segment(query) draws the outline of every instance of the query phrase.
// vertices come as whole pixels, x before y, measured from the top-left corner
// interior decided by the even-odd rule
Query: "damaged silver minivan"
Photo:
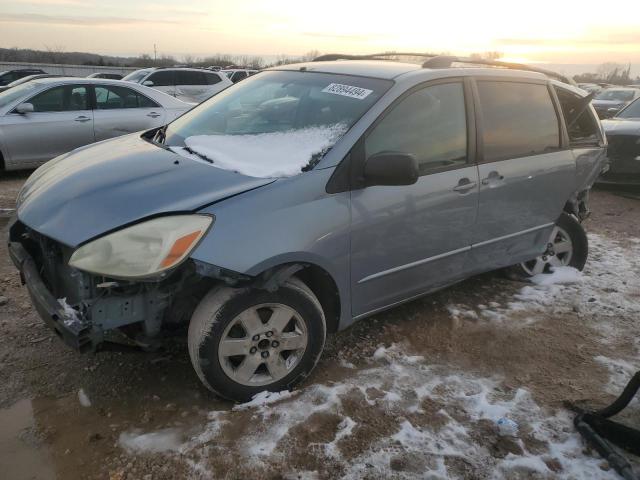
[[[264,71],[218,94],[165,127],[102,142],[64,154],[35,171],[22,189],[10,230],[9,251],[41,317],[67,344],[81,351],[93,351],[119,334],[146,348],[154,348],[169,325],[188,325],[189,354],[196,373],[208,388],[229,399],[244,401],[262,390],[278,391],[292,387],[312,371],[322,352],[326,336],[360,319],[488,270],[514,266],[524,275],[542,274],[564,264],[582,269],[587,257],[587,238],[579,222],[588,215],[588,191],[604,166],[606,143],[595,113],[583,91],[543,73],[507,68],[455,67],[438,56],[421,65],[373,60],[331,61],[284,66]]]

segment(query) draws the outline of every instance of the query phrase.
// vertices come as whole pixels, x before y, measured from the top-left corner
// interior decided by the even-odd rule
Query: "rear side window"
[[[619,113],[616,117],[621,118],[640,118],[640,99],[636,99],[633,103],[629,104],[623,111]]]
[[[157,104],[146,97],[129,88],[117,86],[95,86],[96,107],[101,110],[131,108],[152,108],[157,107]]]
[[[556,93],[561,106],[568,132],[569,139],[571,144],[598,144],[600,140],[599,133],[598,121],[590,108],[584,110],[576,120],[575,115],[582,107],[581,96],[561,88],[555,87]]]
[[[410,94],[394,106],[373,129],[365,140],[366,156],[387,151],[407,153],[413,155],[418,160],[420,175],[431,173],[466,164],[467,160],[467,128],[463,84],[459,82],[429,86]]]
[[[158,71],[150,75],[146,80],[152,81],[154,87],[161,86],[174,86],[174,71]]]
[[[546,85],[539,84],[496,81],[477,81],[482,121],[482,135],[484,146],[484,161],[489,162],[544,153],[558,149],[560,145],[559,125],[556,112]]]
[[[219,75],[214,73],[206,73],[205,75],[207,82],[207,84],[212,85],[221,82],[221,79]]]
[[[204,72],[190,71],[175,71],[175,85],[206,85],[207,83]]]

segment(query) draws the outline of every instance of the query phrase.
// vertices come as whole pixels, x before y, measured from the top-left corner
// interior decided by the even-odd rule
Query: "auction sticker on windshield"
[[[335,83],[331,83],[321,91],[327,93],[345,96],[362,100],[363,99],[373,92],[373,90],[358,87]]]

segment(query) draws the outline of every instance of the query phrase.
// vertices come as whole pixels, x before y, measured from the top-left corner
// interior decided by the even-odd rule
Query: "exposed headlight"
[[[143,278],[155,275],[178,265],[187,257],[212,224],[214,217],[202,215],[176,215],[153,219],[121,230],[97,239],[77,249],[70,258],[69,265],[83,271],[115,278]]]

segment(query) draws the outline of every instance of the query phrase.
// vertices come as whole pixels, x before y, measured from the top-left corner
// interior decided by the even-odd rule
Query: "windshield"
[[[5,91],[0,93],[0,109],[1,109],[12,103],[16,100],[22,97],[27,95],[39,87],[40,83],[33,81],[31,81],[11,88]]]
[[[223,91],[181,117],[167,127],[164,143],[171,147],[186,147],[190,151],[208,159],[214,166],[234,170],[247,175],[264,177],[293,175],[318,162],[333,144],[389,89],[393,82],[385,80],[322,73],[291,71],[270,71],[255,75]]]
[[[615,117],[619,118],[640,118],[640,97],[630,104]]]
[[[634,92],[631,90],[605,90],[599,94],[594,98],[597,100],[605,100],[626,101],[631,101],[634,97]]]
[[[127,81],[138,83],[149,73],[149,70],[138,70],[129,74],[123,78],[122,79],[122,80]]]

